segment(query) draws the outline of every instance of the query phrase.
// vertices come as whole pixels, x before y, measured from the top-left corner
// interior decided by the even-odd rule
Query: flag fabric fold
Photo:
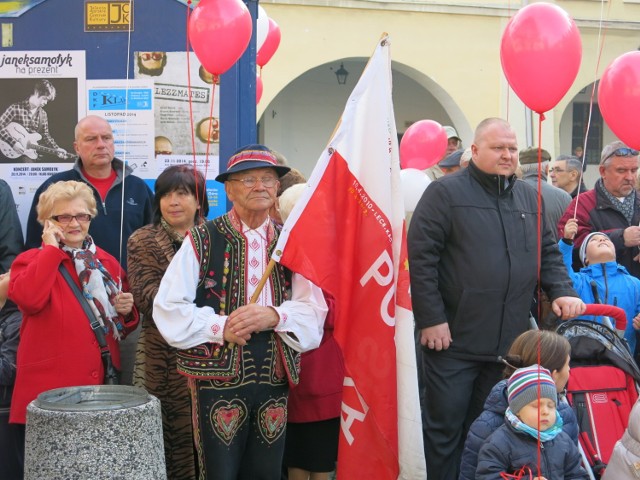
[[[403,195],[401,191],[398,146],[392,100],[390,41],[386,33],[380,40],[359,81],[351,94],[339,123],[308,181],[308,187],[290,214],[272,258],[311,280],[335,298],[335,337],[342,349],[346,372],[344,381],[338,463],[338,478],[426,479],[417,379],[405,236]]]

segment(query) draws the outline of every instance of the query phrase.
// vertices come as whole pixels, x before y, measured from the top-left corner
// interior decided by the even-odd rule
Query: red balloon
[[[576,77],[581,63],[582,49],[580,33],[575,23],[568,13],[556,5],[547,3],[532,3],[521,9],[509,22],[503,34],[500,51],[502,67],[509,84],[523,103],[534,111],[541,114],[555,107],[569,89]]]
[[[197,57],[208,72],[215,75],[219,75],[225,72],[236,63],[246,49],[250,41],[252,32],[252,20],[249,10],[241,0],[201,0],[192,13],[189,20],[189,40]]]
[[[256,103],[257,105],[260,101],[263,93],[263,83],[261,78],[258,74],[256,77]]]
[[[633,51],[624,54],[615,59],[605,70],[600,80],[598,90],[598,104],[603,117],[608,126],[619,139],[629,146],[635,149],[640,149],[640,127],[636,115],[640,108],[640,51]]]
[[[277,50],[281,40],[281,32],[279,26],[273,19],[269,18],[269,30],[266,38],[262,46],[257,53],[256,62],[260,67],[264,67],[270,60]]]
[[[401,139],[400,148],[400,160],[402,169],[409,168],[424,170],[438,163],[442,158],[446,151],[448,141],[446,132],[442,126],[437,122],[432,120],[421,120],[411,125],[406,131]]]

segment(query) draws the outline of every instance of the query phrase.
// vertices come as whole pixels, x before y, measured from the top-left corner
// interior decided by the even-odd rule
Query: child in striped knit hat
[[[490,436],[479,452],[476,480],[503,479],[502,474],[522,474],[522,478],[529,478],[529,472],[538,480],[587,479],[588,475],[581,465],[581,458],[577,447],[570,437],[562,431],[562,417],[556,413],[557,393],[555,384],[549,371],[539,365],[534,365],[514,371],[508,382],[508,397],[509,407],[505,413],[505,423]],[[541,441],[540,456],[538,460],[538,441]]]

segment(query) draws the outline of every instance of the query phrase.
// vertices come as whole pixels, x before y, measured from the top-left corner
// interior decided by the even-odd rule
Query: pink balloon
[[[509,22],[503,34],[500,51],[502,67],[509,84],[523,103],[536,112],[541,114],[555,107],[566,93],[576,78],[581,63],[582,49],[580,33],[575,23],[568,13],[556,5],[542,2],[529,4],[516,13]]]
[[[443,127],[437,122],[432,120],[421,120],[411,125],[406,131],[401,139],[400,148],[400,156],[401,168],[413,168],[423,170],[428,168],[439,162],[445,154],[448,142],[447,138],[447,134]]]
[[[189,39],[195,53],[206,70],[212,74],[219,75],[225,72],[236,63],[246,49],[250,41],[252,32],[252,20],[249,10],[241,0],[201,0],[192,12],[189,22]]]
[[[256,78],[256,103],[257,105],[260,101],[263,93],[263,83],[261,77],[257,75]]]
[[[260,67],[264,67],[270,60],[277,50],[281,40],[281,33],[280,28],[276,22],[273,19],[269,18],[269,30],[266,38],[262,46],[257,53],[256,62]]]
[[[640,108],[640,51],[633,51],[624,54],[615,59],[605,70],[599,83],[598,92],[598,103],[603,117],[608,126],[619,139],[629,146],[635,149],[640,149],[640,127],[636,115]]]

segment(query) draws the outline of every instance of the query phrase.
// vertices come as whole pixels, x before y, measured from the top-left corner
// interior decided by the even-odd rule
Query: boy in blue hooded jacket
[[[562,238],[559,242],[559,247],[576,291],[585,303],[599,303],[617,306],[625,311],[627,318],[627,325],[624,333],[624,337],[632,354],[636,353],[637,331],[640,327],[640,280],[630,274],[625,267],[617,263],[615,246],[606,234],[602,232],[592,232],[584,239],[579,251],[579,255],[584,267],[578,272],[573,272],[572,263],[573,238],[577,232],[578,227],[576,219],[570,219],[565,226]],[[602,323],[602,317],[586,317],[591,320]]]

